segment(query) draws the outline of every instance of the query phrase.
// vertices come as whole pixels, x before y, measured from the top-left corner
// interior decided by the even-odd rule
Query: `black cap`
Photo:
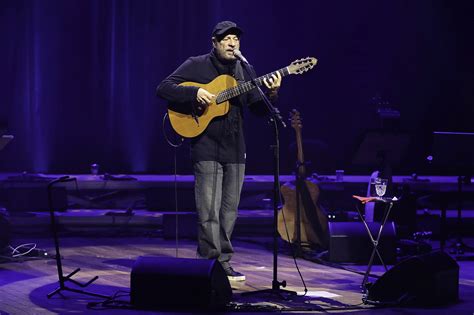
[[[237,35],[239,38],[242,33],[243,33],[242,29],[237,26],[237,24],[231,21],[222,21],[218,23],[217,23],[213,30],[212,35],[218,39],[222,38],[225,36],[223,35],[233,34]]]

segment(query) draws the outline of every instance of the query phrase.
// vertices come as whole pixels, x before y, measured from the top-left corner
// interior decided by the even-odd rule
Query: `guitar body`
[[[222,116],[228,113],[230,108],[230,101],[225,101],[219,104],[214,101],[202,112],[197,114],[197,121],[192,115],[180,113],[179,112],[168,109],[168,113],[171,125],[176,132],[182,136],[188,138],[192,138],[201,134],[207,127],[212,119],[219,116]],[[232,77],[228,75],[220,75],[208,84],[203,84],[192,82],[185,82],[179,85],[184,86],[193,86],[203,88],[215,95],[217,95],[222,91],[237,86],[237,81]]]
[[[300,186],[300,241],[304,244],[321,249],[328,249],[328,219],[326,213],[319,207],[318,202],[320,191],[317,184],[310,180],[305,180]],[[281,192],[284,199],[284,205],[278,216],[278,231],[283,240],[292,243],[297,241],[297,210],[296,183],[293,181],[284,184],[281,188]]]

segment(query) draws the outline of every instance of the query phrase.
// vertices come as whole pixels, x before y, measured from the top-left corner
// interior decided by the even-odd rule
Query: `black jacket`
[[[230,100],[231,105],[228,115],[214,118],[202,134],[191,140],[191,157],[193,161],[216,161],[224,163],[245,163],[245,145],[242,120],[244,107],[248,106],[258,114],[266,113],[265,107],[257,90],[255,89],[240,96]],[[225,74],[231,75],[239,82],[249,81],[250,78],[238,61],[224,64],[215,55],[213,50],[208,54],[189,58],[170,75],[157,86],[157,95],[169,102],[169,106],[184,112],[191,112],[192,108],[197,103],[196,98],[199,87],[189,86],[179,86],[179,84],[188,81],[205,84],[210,82],[220,75]],[[255,76],[254,69],[250,67],[251,74]]]

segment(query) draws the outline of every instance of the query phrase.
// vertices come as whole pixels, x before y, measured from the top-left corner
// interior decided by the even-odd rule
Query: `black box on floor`
[[[356,222],[329,222],[329,231],[330,235],[329,248],[329,259],[331,262],[368,263],[374,246],[373,246],[363,222],[358,221]],[[395,226],[393,222],[387,222],[383,230],[378,246],[379,251],[386,264],[393,264],[396,260],[396,239]],[[375,240],[380,228],[380,223],[376,222],[369,222],[368,226]],[[380,263],[377,257],[374,261],[375,264]]]
[[[175,191],[174,187],[159,187],[157,188],[149,188],[145,190],[145,194],[146,204],[147,209],[151,211],[173,211],[177,208],[181,211],[188,211],[195,208],[194,187],[178,187],[178,191],[176,192],[177,200],[175,198]]]
[[[162,220],[163,228],[163,237],[166,239],[172,239],[176,237],[176,232],[178,232],[178,237],[182,238],[195,239],[197,238],[197,213],[193,213],[185,212],[187,213],[180,212],[182,213],[165,213],[163,216],[163,222]]]
[[[40,187],[9,187],[5,189],[6,198],[5,207],[12,216],[16,212],[23,212],[48,211],[50,210],[50,206],[48,198],[48,191],[46,186]],[[57,187],[52,189],[52,206],[55,211],[63,211],[67,209],[67,192],[65,187]]]

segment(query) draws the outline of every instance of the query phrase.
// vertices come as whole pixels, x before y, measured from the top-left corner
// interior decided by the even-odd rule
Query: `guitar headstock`
[[[290,113],[291,126],[297,131],[302,129],[303,126],[302,123],[301,117],[299,111],[295,109],[293,109]]]
[[[287,67],[288,69],[289,74],[301,74],[312,69],[316,64],[317,63],[317,59],[313,57],[305,57],[307,58],[298,59],[294,61]]]

